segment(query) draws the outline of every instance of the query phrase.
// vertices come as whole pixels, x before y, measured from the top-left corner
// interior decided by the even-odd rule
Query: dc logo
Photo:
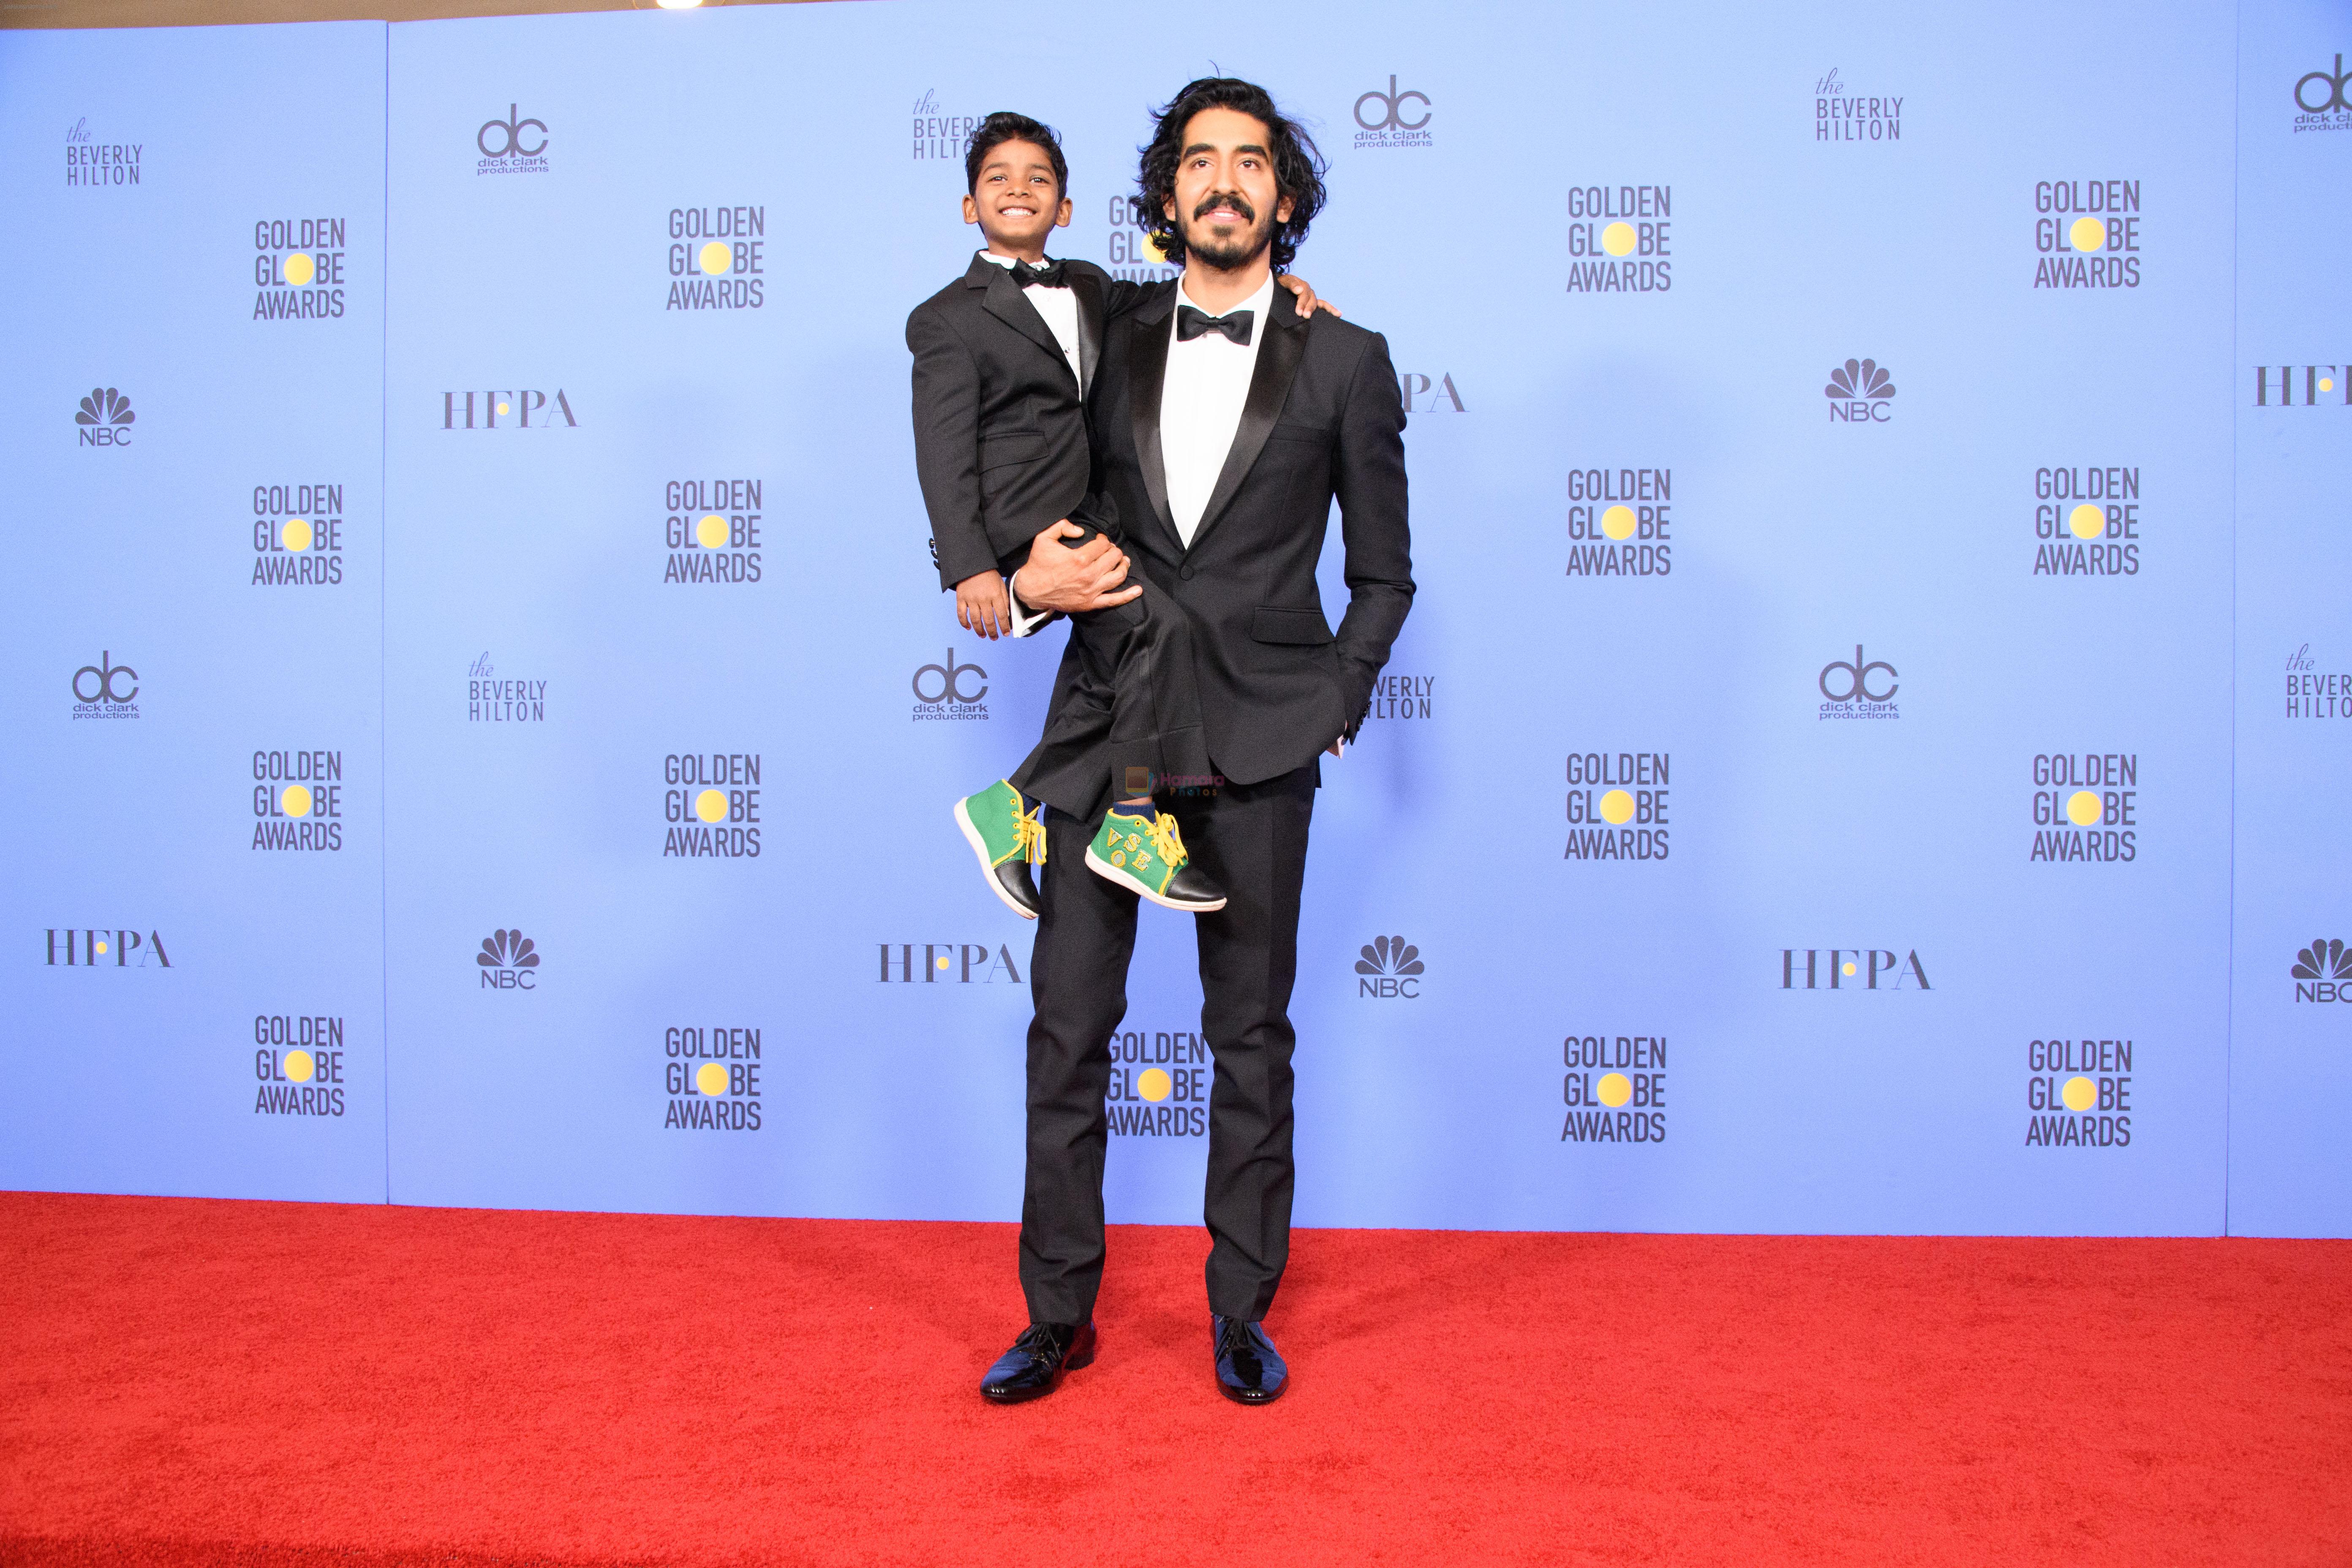
[[[509,120],[503,121],[494,119],[484,123],[478,132],[477,145],[485,157],[499,159],[516,155],[528,157],[536,156],[544,151],[548,141],[548,129],[541,121],[519,118],[519,106],[510,104]],[[520,143],[520,132],[528,128],[541,132],[537,146],[526,147]],[[495,130],[501,133],[501,145],[494,149],[488,142],[488,134]]]
[[[1890,664],[1882,661],[1865,661],[1863,647],[1857,644],[1853,661],[1833,661],[1823,668],[1818,679],[1819,688],[1825,698],[1833,702],[1844,702],[1858,700],[1882,703],[1891,700],[1899,688],[1894,683],[1898,673]],[[1867,688],[1868,675],[1883,669],[1889,679],[1885,692],[1874,692]],[[1837,693],[1830,687],[1833,673],[1841,670],[1847,672],[1843,681],[1849,689],[1844,694]]]
[[[985,669],[976,665],[958,665],[951,647],[947,651],[944,664],[928,664],[918,668],[912,681],[913,694],[925,704],[939,704],[951,700],[960,704],[976,703],[985,697],[989,687],[982,683],[976,691],[967,694],[961,689],[961,675],[971,672],[983,682],[988,679]],[[939,692],[934,694],[926,690],[925,676],[935,673],[940,677]]]
[[[2299,79],[2294,87],[2294,98],[2298,107],[2310,113],[2322,113],[2352,109],[2352,101],[2347,101],[2346,91],[2347,78],[2352,76],[2343,68],[2343,56],[2339,52],[2335,58],[2333,73],[2315,70]],[[2326,86],[2329,90],[2324,101],[2317,104],[2311,103],[2306,95],[2307,89],[2314,83]]]
[[[1353,112],[1357,124],[1368,132],[1393,130],[1416,131],[1427,126],[1430,119],[1431,99],[1415,90],[1397,91],[1397,76],[1391,75],[1387,92],[1374,89],[1362,95],[1356,100]],[[1404,106],[1410,100],[1417,101],[1424,111],[1418,119],[1404,119]],[[1377,120],[1365,118],[1366,105],[1376,102],[1382,106],[1382,113]]]
[[[84,666],[75,673],[71,683],[74,695],[80,703],[95,703],[102,699],[108,702],[121,703],[131,701],[138,695],[137,672],[128,666],[111,666],[110,654],[102,651],[100,666]],[[131,683],[127,690],[117,691],[114,683],[117,677],[127,678]],[[95,689],[86,692],[84,689],[86,678],[95,682]]]

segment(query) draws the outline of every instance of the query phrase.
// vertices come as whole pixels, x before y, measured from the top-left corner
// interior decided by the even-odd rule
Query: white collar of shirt
[[[1269,314],[1276,283],[1271,274],[1255,293],[1231,309],[1253,311],[1250,342],[1239,345],[1219,333],[1204,333],[1186,342],[1175,337],[1177,311],[1171,312],[1170,350],[1162,386],[1160,415],[1162,458],[1171,520],[1184,546],[1190,549],[1235,437],[1254,374],[1256,357],[1269,328]],[[1199,306],[1180,289],[1179,303]]]
[[[1032,284],[1022,290],[1053,333],[1082,389],[1084,380],[1080,353],[1076,300],[1073,291],[1067,285],[1050,286]],[[977,253],[982,259],[1011,271],[1017,260],[984,249]]]

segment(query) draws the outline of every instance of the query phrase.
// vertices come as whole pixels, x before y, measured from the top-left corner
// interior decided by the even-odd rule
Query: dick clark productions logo
[[[478,129],[475,144],[481,156],[477,167],[478,174],[545,174],[551,167],[545,153],[550,140],[546,124],[538,119],[520,117],[518,105],[510,103],[509,115],[503,120],[492,117]]]

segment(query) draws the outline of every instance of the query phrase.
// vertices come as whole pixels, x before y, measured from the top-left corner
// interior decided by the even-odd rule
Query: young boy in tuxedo
[[[1106,323],[1171,285],[1118,281],[1087,261],[1045,259],[1046,238],[1071,220],[1065,159],[1055,132],[1025,115],[992,113],[969,138],[963,216],[987,240],[964,274],[909,315],[916,458],[942,586],[956,593],[959,623],[984,637],[1025,635],[1054,616],[1026,611],[1007,589],[1034,545],[1085,549],[1099,534],[1117,540],[1120,521],[1108,496],[1090,491],[1092,462],[1084,410]],[[1064,661],[1040,743],[1014,773],[955,804],[955,817],[996,895],[1024,918],[1036,919],[1040,904],[1030,868],[1045,859],[1044,805],[1085,820],[1113,800],[1086,853],[1089,869],[1164,907],[1199,913],[1223,909],[1226,896],[1186,856],[1173,816],[1155,809],[1150,796],[1158,779],[1209,774],[1183,615],[1135,573],[1109,605],[1072,615],[1072,655]],[[1284,278],[1304,311],[1317,303],[1303,279]]]

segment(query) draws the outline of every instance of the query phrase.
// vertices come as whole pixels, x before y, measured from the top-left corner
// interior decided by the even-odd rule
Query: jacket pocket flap
[[[1275,425],[1269,431],[1269,438],[1327,444],[1333,438],[1334,431],[1329,428],[1297,423],[1285,422]]]
[[[979,443],[979,465],[982,471],[1043,457],[1046,449],[1045,437],[1040,432],[1016,432],[985,438]]]
[[[1272,644],[1308,646],[1328,644],[1334,638],[1320,609],[1261,606],[1254,611],[1251,634],[1255,641]]]

